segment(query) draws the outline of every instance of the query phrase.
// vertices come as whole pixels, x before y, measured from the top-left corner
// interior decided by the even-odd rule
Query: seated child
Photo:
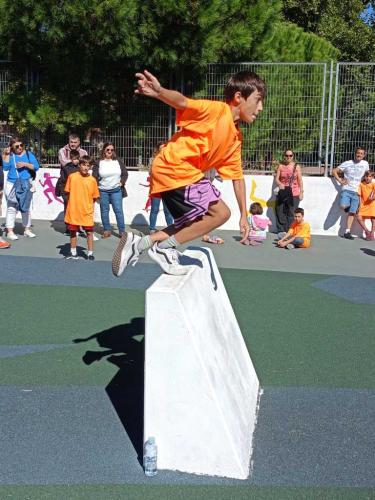
[[[294,221],[291,225],[289,231],[286,233],[279,233],[278,236],[279,240],[276,245],[281,248],[289,249],[298,248],[306,248],[310,247],[311,241],[310,224],[304,221],[304,208],[296,208],[294,214]]]
[[[88,260],[94,260],[93,247],[94,211],[94,203],[100,196],[96,179],[88,173],[93,163],[86,154],[79,161],[79,171],[69,175],[65,187],[65,191],[69,196],[64,220],[70,233],[70,240],[71,252],[67,259],[78,259],[77,252],[77,232],[81,226],[86,231],[88,252],[87,257]]]
[[[266,238],[267,231],[268,227],[271,223],[270,219],[263,215],[263,208],[261,204],[257,202],[253,202],[250,206],[249,210],[250,214],[248,218],[250,229],[248,237],[242,244],[254,246],[261,244]]]

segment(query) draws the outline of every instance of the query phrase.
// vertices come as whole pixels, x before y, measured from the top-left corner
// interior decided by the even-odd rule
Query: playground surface
[[[311,249],[304,250],[281,250],[272,246],[273,234],[262,246],[252,248],[239,245],[237,232],[218,231],[225,240],[225,245],[211,246],[263,390],[254,440],[253,473],[246,481],[162,471],[153,478],[146,478],[141,467],[143,382],[144,293],[162,271],[145,256],[119,280],[111,275],[110,262],[117,237],[95,242],[95,263],[85,260],[67,261],[68,240],[60,223],[35,220],[34,230],[38,237],[33,240],[22,238],[0,254],[0,285],[3,313],[0,319],[0,420],[2,424],[2,445],[0,449],[0,499],[60,499],[107,499],[215,500],[234,499],[375,499],[375,367],[374,363],[375,343],[375,243],[358,239],[351,241],[331,236],[314,236]],[[83,256],[86,240],[80,237],[79,244]],[[192,246],[204,245],[196,240]]]

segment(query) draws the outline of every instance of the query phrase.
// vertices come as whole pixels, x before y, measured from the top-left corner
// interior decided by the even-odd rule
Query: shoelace
[[[173,264],[180,265],[179,258],[179,256],[182,254],[179,252],[174,248],[171,248],[170,251],[170,258]]]

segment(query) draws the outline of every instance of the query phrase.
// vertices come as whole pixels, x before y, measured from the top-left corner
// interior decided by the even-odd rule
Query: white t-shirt
[[[342,190],[347,190],[357,192],[362,178],[366,170],[369,170],[369,166],[368,162],[362,159],[358,163],[353,160],[349,160],[344,162],[338,167],[344,174],[344,178],[348,181],[348,184],[342,186]]]
[[[119,162],[116,160],[100,160],[99,165],[99,174],[100,178],[99,183],[99,190],[111,190],[116,188],[120,186],[121,174],[121,168]]]

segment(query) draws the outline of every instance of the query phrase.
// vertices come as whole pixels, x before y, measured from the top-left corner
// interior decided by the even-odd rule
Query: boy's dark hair
[[[85,163],[89,163],[91,165],[93,164],[93,160],[87,155],[85,155],[81,157],[79,161],[79,165]]]
[[[228,81],[224,89],[224,95],[227,102],[231,101],[233,99],[236,92],[241,92],[242,97],[246,99],[256,90],[261,94],[262,98],[265,98],[267,91],[265,82],[259,77],[256,73],[247,71],[241,71],[232,76]]]
[[[299,207],[297,208],[296,208],[294,212],[295,214],[298,213],[300,213],[303,217],[304,215],[304,209]]]
[[[355,153],[360,150],[365,152],[365,153],[367,152],[365,148],[361,146],[359,148],[358,146],[355,150]]]
[[[374,177],[374,172],[373,172],[369,170],[365,171],[362,178],[361,177],[361,182],[363,182],[364,181],[366,177]]]
[[[250,213],[253,215],[262,215],[263,213],[263,208],[261,204],[257,202],[255,202],[250,205]]]
[[[79,151],[77,150],[71,150],[70,153],[70,159],[76,159],[80,157]]]

